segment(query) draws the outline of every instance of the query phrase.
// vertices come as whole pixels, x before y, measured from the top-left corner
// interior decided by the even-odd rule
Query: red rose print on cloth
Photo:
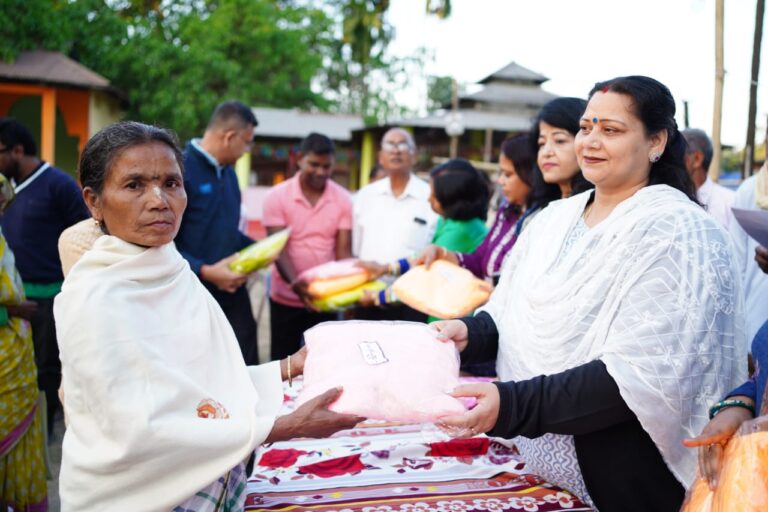
[[[218,402],[210,398],[208,398],[200,401],[197,407],[197,415],[199,418],[218,419],[227,419],[230,417],[225,407]]]
[[[486,454],[488,452],[490,441],[487,437],[478,437],[480,438],[458,439],[454,439],[444,442],[434,442],[429,444],[430,449],[426,455],[436,457],[457,457],[478,456]]]
[[[295,464],[299,456],[307,454],[308,452],[300,450],[290,449],[271,449],[263,454],[259,460],[257,465],[273,468],[286,468]]]
[[[323,478],[328,478],[348,474],[355,474],[365,469],[365,465],[360,460],[362,454],[356,454],[343,457],[336,458],[307,465],[301,466],[298,469],[299,473],[314,475]]]

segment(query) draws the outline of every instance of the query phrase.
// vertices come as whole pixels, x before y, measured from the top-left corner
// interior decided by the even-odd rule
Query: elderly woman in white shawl
[[[63,443],[60,491],[63,511],[242,510],[244,501],[244,462],[259,444],[301,436],[322,437],[355,424],[360,418],[329,412],[326,407],[338,397],[338,388],[286,416],[276,417],[282,401],[282,379],[303,372],[303,352],[293,359],[291,368],[287,360],[246,368],[228,320],[173,245],[187,200],[183,185],[182,159],[174,137],[164,130],[134,122],[122,122],[106,127],[88,142],[82,154],[79,171],[85,199],[94,219],[105,232],[71,269],[54,308],[63,369],[63,395],[68,426]]]
[[[746,377],[739,281],[727,235],[696,201],[683,161],[685,143],[674,122],[675,103],[667,87],[650,78],[630,75],[597,84],[592,91],[575,144],[580,167],[596,189],[553,203],[536,217],[509,255],[499,284],[488,304],[474,317],[438,323],[441,338],[454,340],[466,361],[488,359],[498,354],[499,383],[465,385],[453,391],[456,396],[477,396],[478,406],[464,415],[445,419],[441,427],[459,436],[481,433],[515,439],[531,470],[572,491],[602,511],[677,511],[696,470],[696,455],[682,446],[681,441],[698,433],[706,422],[708,406]]]

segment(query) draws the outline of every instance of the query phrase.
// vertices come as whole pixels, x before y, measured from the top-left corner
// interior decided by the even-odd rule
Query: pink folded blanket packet
[[[339,399],[329,408],[333,411],[393,422],[430,423],[447,416],[461,414],[467,410],[464,402],[447,394],[459,384],[459,358],[454,343],[437,340],[436,332],[425,324],[413,322],[364,321],[324,322],[304,332],[308,351],[304,372],[304,387],[297,400],[297,406],[334,387],[342,386],[344,390]]]

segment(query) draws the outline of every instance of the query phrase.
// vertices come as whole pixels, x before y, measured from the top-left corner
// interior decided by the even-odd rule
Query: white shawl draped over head
[[[112,236],[104,236],[74,265],[55,301],[54,312],[63,370],[63,387],[68,427],[64,436],[60,488],[63,511],[169,510],[186,500],[244,460],[269,434],[283,397],[278,363],[246,368],[233,332],[223,312],[171,243],[157,248],[142,248]]]
[[[678,191],[664,185],[647,186],[617,206],[607,219],[586,232],[562,259],[558,257],[566,237],[583,212],[591,191],[552,204],[536,217],[509,254],[499,285],[484,309],[493,317],[499,332],[498,376],[503,380],[521,380],[560,372],[600,358],[617,384],[623,398],[653,440],[674,476],[687,487],[694,480],[697,451],[682,447],[681,439],[698,435],[706,423],[708,407],[746,379],[741,290],[728,236],[706,212]]]

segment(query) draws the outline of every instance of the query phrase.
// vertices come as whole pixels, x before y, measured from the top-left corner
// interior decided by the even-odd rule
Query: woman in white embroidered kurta
[[[84,149],[79,168],[87,205],[105,233],[73,266],[56,301],[55,312],[63,370],[63,395],[68,426],[64,437],[60,487],[63,511],[178,510],[241,510],[245,496],[243,463],[260,443],[298,436],[322,437],[355,424],[360,418],[329,413],[326,406],[338,396],[338,389],[304,410],[277,418],[283,395],[281,384],[289,369],[287,360],[256,367],[245,367],[235,336],[222,311],[172,244],[187,202],[183,187],[181,155],[173,137],[163,130],[138,123],[126,122],[109,126],[94,136]],[[289,370],[295,375],[303,370],[303,352]]]
[[[684,142],[674,123],[674,100],[665,86],[648,77],[623,77],[595,85],[576,139],[577,158],[585,176],[596,189],[552,204],[535,218],[511,253],[492,299],[475,318],[436,324],[443,337],[454,340],[467,356],[483,356],[498,346],[497,371],[503,383],[470,385],[456,390],[455,395],[477,395],[480,404],[465,415],[444,420],[444,429],[462,436],[482,432],[505,436],[528,435],[517,442],[532,471],[570,489],[601,510],[678,510],[695,471],[695,454],[686,452],[680,441],[699,432],[706,420],[707,406],[745,376],[741,294],[728,236],[694,201],[693,187],[683,165]]]

